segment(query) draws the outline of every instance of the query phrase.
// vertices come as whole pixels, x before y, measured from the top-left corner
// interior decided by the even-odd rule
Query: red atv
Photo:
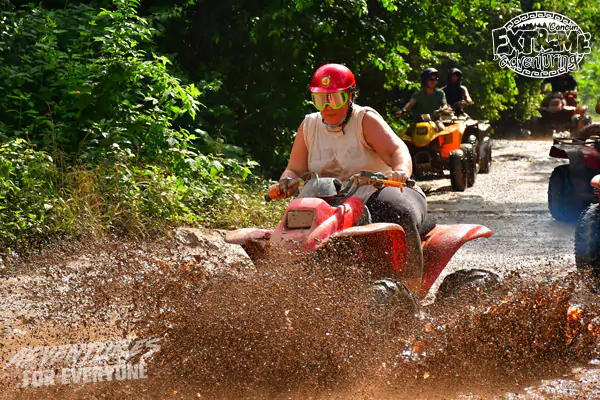
[[[582,211],[595,200],[594,193],[590,181],[595,175],[600,174],[600,140],[596,137],[589,138],[574,138],[554,139],[554,144],[550,151],[550,157],[569,159],[569,164],[561,165],[554,169],[550,178],[548,192],[548,199],[549,209],[553,217],[557,220],[567,222],[576,221]]]
[[[570,131],[571,136],[575,136],[578,130],[592,122],[591,117],[585,114],[588,107],[584,105],[579,105],[576,91],[568,91],[564,92],[554,92],[544,99],[540,108],[538,109],[541,115],[540,128],[543,132],[550,131]]]
[[[341,248],[350,248],[353,262],[359,267],[368,269],[377,280],[375,289],[406,297],[402,302],[417,310],[416,298],[424,298],[453,255],[465,243],[476,238],[492,236],[492,232],[484,226],[463,224],[451,225],[437,225],[421,235],[424,260],[422,283],[418,293],[412,294],[402,282],[407,259],[404,230],[401,226],[391,223],[371,223],[362,200],[354,195],[360,186],[371,185],[379,189],[389,185],[402,188],[403,184],[385,179],[384,175],[364,171],[352,177],[344,189],[337,178],[319,178],[314,172],[303,178],[280,183],[282,191],[291,193],[299,189],[298,198],[291,201],[281,221],[274,231],[252,228],[240,229],[227,233],[226,242],[241,245],[255,263],[280,256],[287,257],[291,254],[302,255],[308,253],[317,253],[329,243],[344,244]],[[472,270],[473,274],[466,278],[463,270],[457,277],[447,276],[448,282],[459,282],[473,284],[473,279],[487,283],[498,280],[492,274],[482,270]]]

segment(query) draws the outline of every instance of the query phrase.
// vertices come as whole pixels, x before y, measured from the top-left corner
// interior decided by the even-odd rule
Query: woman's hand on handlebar
[[[283,199],[287,197],[287,193],[283,190],[280,183],[276,183],[272,185],[271,185],[268,190],[268,197],[273,200],[279,200]]]
[[[409,115],[409,112],[403,109],[396,111],[396,113],[394,115],[399,118],[402,117]]]
[[[274,200],[278,200],[290,197],[296,194],[299,189],[299,185],[303,178],[296,178],[286,177],[279,180],[279,182],[274,184],[269,187],[267,195],[265,197],[266,201]]]
[[[406,171],[402,170],[397,170],[389,172],[386,176],[389,180],[404,183],[410,178],[410,176]]]

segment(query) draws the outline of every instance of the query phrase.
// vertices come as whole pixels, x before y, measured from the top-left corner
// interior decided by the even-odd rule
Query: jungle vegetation
[[[538,80],[522,77],[499,67],[492,54],[491,31],[524,11],[551,10],[571,17],[587,32],[597,32],[600,27],[600,4],[582,0],[440,0],[220,0],[147,0],[81,1],[50,0],[37,3],[0,0],[0,243],[3,247],[64,236],[115,234],[149,236],[181,223],[225,228],[269,223],[282,205],[265,205],[259,195],[269,180],[277,177],[284,168],[296,130],[304,115],[312,111],[306,88],[313,70],[326,62],[342,62],[355,72],[360,90],[359,103],[379,110],[395,128],[399,124],[392,116],[399,103],[419,87],[419,75],[425,67],[434,66],[441,71],[459,66],[476,104],[469,110],[473,116],[493,120],[497,130],[531,119],[541,99]],[[600,51],[596,48],[577,74],[584,101],[593,106],[599,94]]]

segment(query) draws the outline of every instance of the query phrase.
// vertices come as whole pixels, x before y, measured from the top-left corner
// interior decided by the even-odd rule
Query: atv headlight
[[[306,229],[311,227],[314,220],[315,214],[313,210],[288,210],[286,220],[286,225],[288,229]]]
[[[417,134],[419,135],[423,135],[427,134],[428,129],[426,128],[428,127],[418,127],[416,131]]]

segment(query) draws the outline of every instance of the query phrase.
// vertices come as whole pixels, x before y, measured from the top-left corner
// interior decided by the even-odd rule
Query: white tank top
[[[353,105],[353,114],[341,133],[327,130],[322,120],[321,114],[317,112],[306,115],[302,125],[305,140],[308,151],[308,170],[316,173],[320,176],[338,178],[346,183],[351,176],[363,170],[375,172],[389,173],[391,169],[368,144],[364,137],[362,123],[364,116],[367,112],[376,112],[373,108]],[[376,190],[370,186],[360,187],[356,195],[365,201]]]

